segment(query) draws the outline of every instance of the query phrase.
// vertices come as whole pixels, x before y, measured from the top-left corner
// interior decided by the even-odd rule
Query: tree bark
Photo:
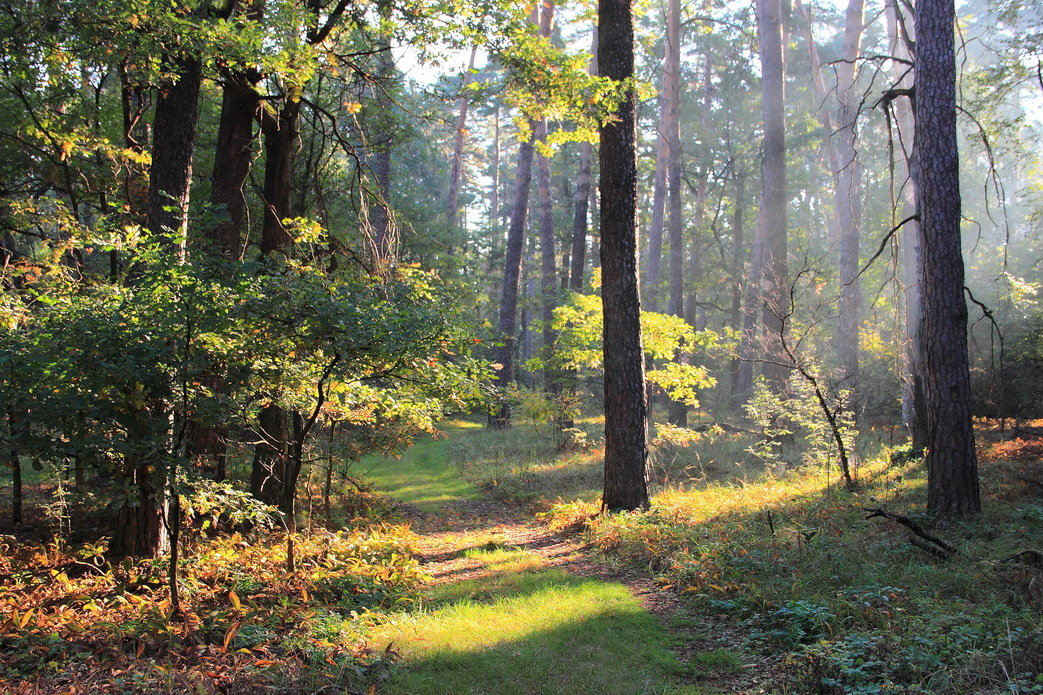
[[[373,269],[376,274],[385,274],[393,259],[395,242],[393,223],[390,204],[390,196],[392,177],[392,153],[395,135],[390,92],[393,83],[395,67],[389,40],[386,36],[381,38],[378,45],[377,64],[376,104],[378,108],[373,136],[371,142],[375,148],[372,160],[372,171],[376,188],[374,205],[370,214],[370,251],[373,261]]]
[[[556,336],[552,326],[553,312],[558,303],[559,295],[556,273],[556,255],[551,187],[550,159],[539,153],[537,164],[537,187],[540,216],[539,233],[541,268],[540,284],[543,330],[543,355],[546,365],[543,372],[544,388],[550,393],[555,394],[560,391],[560,381],[556,370],[550,366]],[[537,139],[545,142],[548,134],[546,119],[539,121],[537,129]]]
[[[198,112],[199,95],[202,77],[201,65],[194,58],[185,58],[177,62],[178,74],[176,81],[160,85],[153,123],[153,142],[148,205],[148,225],[153,234],[172,234],[171,244],[180,259],[184,260],[186,245],[189,201]]]
[[[970,406],[970,389],[967,344],[967,308],[964,296],[964,268],[961,250],[959,170],[956,127],[954,29],[955,13],[953,0],[919,0],[915,12],[916,37],[914,178],[917,183],[921,257],[919,265],[922,291],[921,342],[927,423],[928,509],[943,516],[980,512],[981,506]]]
[[[264,135],[265,169],[262,193],[263,197],[264,211],[260,249],[263,258],[268,258],[278,254],[288,254],[294,241],[282,221],[290,216],[293,190],[293,170],[294,158],[299,145],[299,131],[300,97],[298,88],[289,85],[286,90],[284,104],[275,116],[263,116],[262,121],[262,131]]]
[[[602,123],[600,130],[600,152],[602,301],[604,318],[605,470],[602,508],[611,511],[645,508],[649,503],[646,482],[647,445],[646,413],[647,407],[641,337],[636,228],[637,173],[636,168],[636,96],[631,85],[611,121]],[[599,74],[618,82],[632,80],[634,73],[633,26],[629,0],[599,0]]]
[[[211,177],[211,192],[210,201],[218,217],[212,232],[213,245],[220,256],[234,260],[242,260],[245,252],[243,233],[246,210],[244,187],[251,168],[255,138],[255,124],[261,99],[254,87],[252,79],[243,73],[234,72],[226,75],[222,89],[222,105],[215,151],[214,167]]]

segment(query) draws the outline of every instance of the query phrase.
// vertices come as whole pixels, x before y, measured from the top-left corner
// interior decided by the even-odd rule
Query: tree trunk
[[[293,167],[295,154],[298,147],[300,102],[296,87],[288,87],[283,106],[275,116],[262,116],[262,131],[264,135],[265,169],[262,193],[263,197],[264,211],[260,249],[262,256],[267,258],[277,254],[288,254],[294,241],[282,221],[290,216],[293,187]]]
[[[169,540],[164,521],[169,501],[166,492],[166,467],[162,461],[158,461],[154,452],[134,454],[125,456],[122,478],[129,483],[127,499],[122,500],[117,510],[113,535],[109,545],[108,554],[111,559],[120,559],[126,557],[158,557],[169,551]],[[149,437],[147,432],[141,438]]]
[[[393,259],[395,242],[390,203],[392,156],[394,136],[394,117],[392,111],[393,104],[390,94],[394,77],[395,66],[388,37],[383,37],[378,41],[376,99],[378,111],[373,135],[371,142],[375,149],[372,160],[372,170],[376,188],[376,199],[370,215],[371,237],[369,241],[374,273],[384,275]]]
[[[729,325],[740,331],[742,327],[743,266],[742,254],[745,232],[745,196],[746,176],[745,171],[737,170],[735,174],[735,193],[732,222],[733,252],[731,263],[731,307]],[[739,406],[743,401],[739,385],[742,362],[735,358],[730,365],[732,405]]]
[[[261,441],[256,445],[251,473],[251,492],[254,497],[267,504],[282,505],[285,484],[287,480],[287,460],[289,452],[286,411],[278,406],[268,405],[261,410],[258,420],[258,425]]]
[[[213,243],[218,254],[231,260],[242,260],[245,250],[243,232],[246,210],[244,187],[252,164],[257,112],[260,105],[260,98],[250,78],[240,73],[229,73],[225,78],[222,90],[222,105],[215,151],[214,167],[211,177],[211,202],[218,216],[212,232]]]
[[[497,352],[497,361],[500,366],[497,376],[497,385],[503,391],[515,380],[514,363],[521,266],[525,236],[525,230],[533,160],[535,130],[527,141],[520,144],[516,171],[515,186],[508,230],[502,291],[500,300],[498,330],[502,342]],[[511,408],[504,400],[490,419],[489,425],[496,428],[509,428],[511,421]]]
[[[763,283],[765,287],[763,317],[768,357],[764,370],[765,376],[775,391],[782,392],[788,372],[781,344],[782,332],[785,327],[785,317],[790,310],[789,303],[787,259],[787,207],[784,83],[781,6],[780,0],[757,0],[757,35],[762,67],[761,90],[764,131],[762,161],[762,192],[760,226],[763,232]]]
[[[571,251],[571,263],[569,279],[569,289],[574,292],[582,292],[584,288],[584,278],[588,229],[589,202],[591,194],[591,180],[592,146],[590,142],[582,142],[580,146],[578,174],[574,202],[574,212]],[[589,69],[590,74],[597,75],[598,29],[595,23],[592,32],[592,59]]]
[[[551,188],[550,159],[540,153],[537,163],[537,187],[540,216],[539,233],[541,268],[540,287],[543,329],[543,355],[546,365],[543,375],[545,389],[551,393],[557,393],[560,389],[560,383],[555,370],[549,366],[554,348],[555,334],[552,326],[553,312],[558,303],[559,296],[556,272],[556,255]],[[546,120],[541,120],[537,128],[537,138],[545,142],[548,134]]]
[[[184,260],[187,231],[189,198],[192,179],[192,169],[198,114],[199,95],[202,77],[201,65],[194,59],[186,58],[177,62],[178,74],[176,81],[160,85],[153,123],[153,143],[148,208],[148,225],[153,234],[172,234],[170,243],[180,258]]]
[[[860,220],[862,206],[861,165],[857,157],[857,134],[858,98],[854,91],[855,68],[863,25],[863,0],[850,0],[847,6],[841,60],[828,68],[836,74],[836,89],[828,89],[822,76],[823,65],[812,32],[812,17],[809,9],[798,3],[797,8],[804,25],[816,95],[820,104],[819,119],[823,127],[831,136],[826,148],[833,181],[835,228],[838,242],[839,314],[834,343],[839,367],[839,385],[853,393],[852,409],[857,415],[857,400],[859,368],[859,342],[861,299],[859,276]],[[837,103],[834,114],[827,110],[826,101],[835,93]]]
[[[853,393],[851,408],[856,417],[859,410],[859,333],[861,325],[861,294],[859,276],[860,234],[859,223],[862,209],[861,166],[856,148],[857,136],[856,126],[859,99],[854,90],[855,63],[858,57],[863,23],[863,0],[850,0],[847,6],[842,58],[836,67],[838,107],[836,121],[837,135],[833,153],[833,164],[837,226],[839,235],[839,269],[840,291],[837,349],[841,371],[839,384]]]
[[[902,407],[903,419],[910,433],[912,446],[919,451],[927,447],[927,428],[922,377],[923,370],[920,337],[921,307],[919,277],[919,260],[920,256],[918,220],[912,219],[903,226],[899,242],[901,271],[905,294],[905,342],[903,372],[903,394]],[[900,97],[891,102],[899,147],[895,163],[895,177],[899,187],[895,204],[898,219],[909,219],[916,211],[916,198],[915,183],[910,176],[912,145],[915,139],[912,105],[908,98]],[[896,0],[891,0],[886,6],[891,54],[902,61],[912,61],[908,43],[913,39],[913,27],[897,5]],[[899,63],[893,72],[896,89],[913,89],[912,73],[907,65]]]
[[[468,63],[468,68],[461,83],[460,95],[457,99],[457,115],[454,131],[454,138],[453,155],[450,174],[450,181],[446,205],[447,213],[448,231],[452,234],[456,232],[459,214],[459,193],[463,177],[464,149],[466,134],[466,125],[469,102],[467,91],[468,87],[473,81],[474,77],[473,73],[476,55],[477,47],[472,47]]]
[[[656,159],[653,186],[651,218],[649,227],[647,248],[643,254],[645,270],[643,289],[644,301],[649,311],[658,311],[660,293],[662,281],[662,266],[666,203],[668,195],[668,171],[670,155],[670,143],[668,135],[671,110],[669,102],[672,90],[670,80],[677,75],[668,71],[668,57],[664,65],[659,104],[659,126],[656,139]],[[668,40],[665,53],[669,54],[670,48]]]
[[[649,503],[646,482],[647,445],[646,398],[640,319],[636,226],[637,175],[636,166],[636,95],[631,87],[626,93],[611,121],[602,123],[600,130],[600,155],[602,296],[604,320],[605,474],[602,508],[612,511],[645,508]],[[629,0],[599,0],[599,74],[618,82],[632,79],[634,71],[633,28]]]
[[[669,272],[668,314],[684,318],[684,286],[683,263],[685,253],[683,233],[682,184],[680,122],[680,45],[681,41],[680,18],[680,0],[669,0],[667,14],[666,52],[664,63],[664,116],[660,121],[667,144],[668,235],[670,247]],[[672,400],[669,406],[668,420],[674,425],[685,426],[687,422],[687,408],[683,402]]]
[[[967,306],[963,295],[964,271],[961,249],[959,171],[956,125],[954,29],[954,0],[920,0],[916,6],[915,134],[913,171],[917,186],[920,227],[921,324],[922,376],[927,409],[928,510],[944,516],[980,512],[981,506],[970,406],[970,390],[967,343]]]

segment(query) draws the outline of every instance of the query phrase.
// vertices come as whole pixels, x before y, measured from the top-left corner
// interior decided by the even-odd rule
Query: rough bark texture
[[[183,258],[187,233],[188,210],[200,88],[202,76],[200,64],[193,59],[184,59],[178,63],[178,77],[175,82],[162,85],[158,94],[153,124],[153,140],[148,209],[148,224],[153,233],[166,233],[174,235],[173,243],[179,255]]]
[[[603,312],[604,316],[605,472],[603,507],[611,511],[647,507],[649,503],[645,478],[647,457],[646,398],[640,324],[640,304],[637,261],[636,212],[637,179],[635,149],[636,137],[636,95],[629,89],[612,121],[603,123],[600,130],[601,247]],[[599,74],[618,82],[633,78],[634,61],[632,16],[628,0],[599,0]]]
[[[215,250],[224,257],[241,261],[245,250],[243,231],[246,212],[244,186],[251,168],[255,135],[255,123],[260,100],[251,79],[239,72],[227,75],[223,85],[222,106],[215,151],[214,167],[211,178],[211,202],[218,216],[212,233]]]
[[[965,514],[979,511],[981,507],[971,416],[967,340],[967,308],[963,293],[964,275],[960,231],[960,201],[956,121],[954,31],[954,0],[920,0],[916,7],[915,140],[913,170],[917,184],[921,246],[920,271],[922,298],[921,343],[923,358],[923,381],[927,410],[928,510],[943,515]]]
[[[167,504],[166,485],[166,467],[156,461],[154,455],[144,453],[136,455],[127,455],[122,473],[123,479],[128,482],[128,496],[117,510],[113,535],[109,545],[108,555],[112,560],[127,557],[158,557],[170,550],[164,519]]]
[[[298,148],[300,100],[291,88],[283,106],[276,116],[265,117],[262,121],[262,130],[264,134],[265,162],[265,172],[263,186],[264,215],[260,248],[262,255],[266,257],[279,253],[287,253],[292,245],[292,239],[282,220],[290,216],[293,187],[293,169],[294,157]]]

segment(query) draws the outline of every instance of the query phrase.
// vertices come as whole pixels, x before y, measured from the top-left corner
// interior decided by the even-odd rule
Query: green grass
[[[363,458],[357,466],[364,479],[371,483],[376,491],[383,493],[399,501],[411,504],[426,512],[435,512],[448,502],[455,500],[480,498],[484,495],[477,486],[463,477],[457,468],[449,463],[448,450],[453,438],[465,436],[480,425],[460,420],[445,424],[442,429],[450,438],[423,437],[403,453],[401,459],[391,459],[376,455]]]
[[[847,492],[820,468],[794,469],[780,478],[767,475],[738,484],[677,485],[657,490],[650,511],[597,517],[594,505],[562,504],[548,515],[560,525],[582,522],[589,539],[615,560],[654,570],[697,605],[716,614],[730,614],[742,628],[748,648],[785,655],[777,692],[834,694],[851,692],[936,693],[994,692],[1043,693],[1043,571],[1000,561],[1021,549],[1036,548],[1043,535],[1043,504],[1024,496],[1025,486],[995,463],[982,465],[986,512],[971,519],[934,524],[924,510],[925,476],[920,461],[889,465],[879,459],[862,465],[859,491]],[[960,555],[941,561],[909,544],[904,528],[883,519],[867,520],[865,509],[879,507],[910,516],[959,547]],[[704,654],[701,658],[715,673],[727,672],[724,665]],[[699,670],[699,658],[686,666]]]
[[[676,668],[675,658],[668,648],[670,636],[621,584],[578,576],[542,566],[539,558],[523,550],[470,551],[469,556],[482,562],[491,573],[478,579],[438,586],[430,594],[428,612],[402,617],[396,624],[385,626],[371,642],[376,646],[390,641],[401,655],[401,662],[381,692],[406,695],[448,694],[632,695],[642,693],[680,692],[664,689]]]

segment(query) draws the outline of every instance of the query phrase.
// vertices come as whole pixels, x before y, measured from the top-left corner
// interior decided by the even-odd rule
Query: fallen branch
[[[945,541],[927,532],[918,524],[907,517],[889,512],[879,508],[873,509],[868,508],[864,510],[870,514],[865,519],[881,517],[894,521],[910,530],[914,535],[909,538],[910,542],[915,546],[941,559],[948,559],[960,553],[957,549]]]

